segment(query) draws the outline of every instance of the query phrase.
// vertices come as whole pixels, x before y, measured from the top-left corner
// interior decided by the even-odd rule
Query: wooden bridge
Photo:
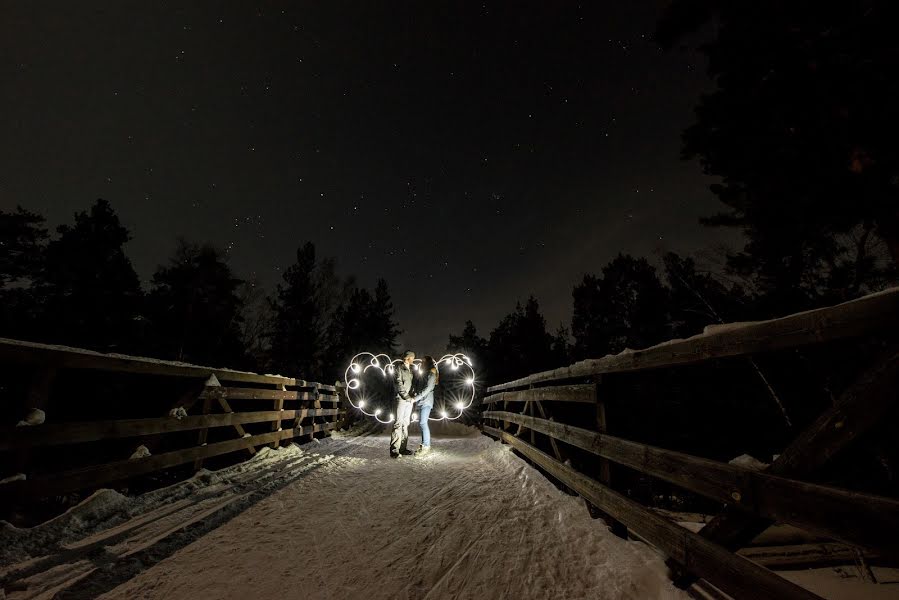
[[[295,379],[0,339],[4,423],[0,436],[2,463],[0,502],[13,524],[0,531],[0,584],[6,597],[236,597],[265,592],[324,598],[361,597],[680,597],[668,577],[694,597],[816,598],[827,591],[804,587],[783,568],[828,563],[853,565],[874,590],[878,565],[896,566],[899,558],[899,499],[830,484],[854,444],[880,434],[878,426],[896,416],[899,385],[899,289],[838,305],[769,321],[722,326],[695,337],[579,363],[494,386],[482,398],[482,432],[504,444],[457,429],[444,431],[428,459],[389,461],[383,433],[357,430],[330,437],[348,418],[338,387]],[[820,415],[799,431],[768,467],[758,470],[624,438],[615,427],[626,379],[641,385],[664,373],[744,363],[752,358],[853,343],[864,339],[871,356]],[[663,482],[714,507],[718,515],[696,531],[684,526],[675,514],[638,501],[633,481]],[[793,545],[762,548],[750,544],[775,523],[806,535]],[[40,526],[27,519],[51,513],[62,503],[75,509]],[[33,426],[12,426],[30,410]],[[701,386],[701,375],[687,380]]]

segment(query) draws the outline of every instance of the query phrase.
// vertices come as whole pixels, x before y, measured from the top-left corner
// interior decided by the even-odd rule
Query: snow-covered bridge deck
[[[462,426],[451,426],[434,438],[434,452],[426,458],[389,459],[386,434],[355,437],[342,435],[313,444],[263,451],[247,462],[216,473],[204,472],[188,481],[132,499],[107,490],[61,517],[35,529],[5,531],[4,564],[14,556],[35,558],[8,566],[2,576],[17,579],[7,598],[69,597],[140,598],[242,598],[255,597],[337,598],[686,598],[667,580],[662,557],[643,544],[614,537],[601,521],[590,519],[581,499],[565,495],[503,445]]]
[[[661,556],[643,544],[613,537],[602,521],[591,520],[581,501],[562,493],[508,449],[512,447],[603,512],[608,522],[666,553],[681,585],[711,583],[738,598],[899,597],[898,581],[899,572],[865,562],[896,558],[899,499],[818,483],[820,471],[862,434],[872,434],[894,407],[899,386],[899,361],[893,333],[899,324],[899,287],[835,306],[765,321],[716,327],[688,339],[586,361],[490,387],[482,401],[483,430],[509,447],[455,425],[436,440],[434,455],[421,459],[389,460],[386,435],[321,437],[344,423],[338,387],[293,379],[0,339],[0,361],[23,367],[27,427],[6,427],[0,434],[0,448],[10,459],[8,470],[24,469],[0,482],[0,500],[17,509],[15,523],[27,523],[28,501],[70,503],[88,490],[134,485],[129,496],[102,489],[60,517],[28,530],[0,522],[0,598],[127,598],[244,597],[265,593],[307,598],[580,597],[613,598],[682,597],[668,582]],[[762,471],[639,443],[607,430],[608,375],[677,367],[873,336],[877,339],[848,346],[865,353],[867,364],[845,373],[846,387]],[[815,564],[744,552],[748,543],[774,523],[794,527],[828,544],[810,554],[833,561],[836,555],[857,561],[864,590],[808,579],[805,573],[774,573],[766,568]],[[721,510],[697,535],[617,489],[606,468],[611,462],[717,502]],[[255,455],[246,462],[141,495],[135,491],[199,470],[203,462],[238,453]],[[131,382],[127,403],[117,393],[123,381]],[[296,439],[307,445],[273,449]],[[566,410],[565,405],[585,407],[587,412]]]

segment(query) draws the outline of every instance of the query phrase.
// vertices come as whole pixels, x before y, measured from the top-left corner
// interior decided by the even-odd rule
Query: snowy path
[[[159,598],[244,598],[265,595],[308,598],[398,598],[421,599],[468,598],[686,598],[667,581],[662,559],[644,544],[616,539],[601,522],[590,519],[581,500],[565,495],[499,443],[458,426],[450,434],[434,438],[434,453],[423,459],[388,459],[386,435],[336,437],[311,446],[267,452],[254,461],[132,500],[117,496],[46,527],[44,545],[56,538],[65,543],[45,556],[0,570],[10,599],[48,597]],[[38,556],[34,531],[18,540],[17,552]],[[129,518],[110,518],[125,511]],[[11,532],[0,532],[3,543]],[[110,511],[108,503],[122,505]]]

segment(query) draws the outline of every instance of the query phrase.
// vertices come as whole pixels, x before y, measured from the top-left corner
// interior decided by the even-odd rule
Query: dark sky
[[[313,240],[321,256],[336,256],[341,274],[354,274],[366,286],[385,276],[394,295],[403,346],[436,353],[471,318],[484,335],[521,300],[536,294],[552,331],[571,316],[571,286],[621,252],[651,257],[661,249],[689,253],[732,238],[733,234],[701,227],[696,220],[719,209],[697,164],[679,161],[680,133],[691,122],[697,97],[708,84],[701,61],[691,54],[661,51],[650,38],[662,4],[654,0],[571,2],[204,2],[88,1],[21,2],[6,2],[0,24],[0,123],[0,210],[19,205],[43,213],[54,227],[101,196],[110,201],[134,237],[127,250],[144,282],[172,254],[178,236],[227,248],[234,271],[271,289],[301,243]]]

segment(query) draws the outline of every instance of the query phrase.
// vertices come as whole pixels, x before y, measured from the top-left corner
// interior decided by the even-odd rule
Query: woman
[[[420,409],[419,423],[421,428],[422,436],[422,440],[421,445],[415,453],[417,457],[425,456],[430,450],[430,435],[428,419],[434,403],[434,391],[435,387],[439,381],[439,373],[434,358],[427,355],[422,358],[422,367],[427,377],[427,381],[425,387],[416,395],[415,399]]]

